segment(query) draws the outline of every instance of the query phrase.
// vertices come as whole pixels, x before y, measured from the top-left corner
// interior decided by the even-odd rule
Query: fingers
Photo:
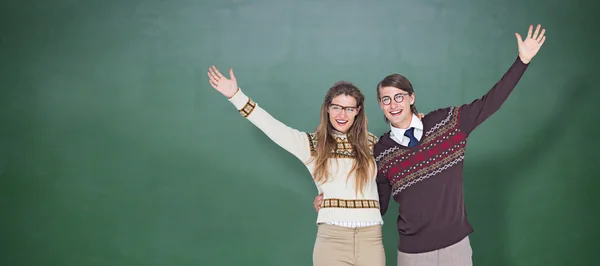
[[[318,195],[314,198],[313,205],[316,211],[318,212],[322,204],[323,199],[323,195],[322,193]]]
[[[319,212],[320,207],[321,209],[321,204],[320,204],[317,196],[315,199],[315,201],[313,201],[313,207],[315,207],[315,211],[318,212]]]
[[[209,71],[207,74],[209,78],[209,81],[212,87],[216,89],[218,86],[218,78],[216,78],[214,73],[211,73],[210,68]]]
[[[212,87],[216,89],[218,88],[218,82],[211,78],[209,78],[209,82]]]
[[[323,197],[322,194],[320,194],[316,196],[314,200],[314,203],[320,202],[321,201]]]
[[[216,80],[217,82],[220,78],[219,76],[215,71],[215,70],[214,66],[213,66],[209,68],[209,77],[210,77]]]
[[[544,41],[545,43],[546,36],[543,36],[540,42],[539,41],[540,46],[543,45]]]
[[[541,42],[543,38],[544,39],[545,38],[544,33],[545,35],[545,29],[542,29],[541,33],[540,34],[536,39],[536,41]]]
[[[222,78],[224,77],[213,64],[212,68],[215,73],[216,73],[217,77]]]
[[[539,23],[536,28],[534,33],[533,34],[532,38],[535,39],[537,39],[541,25]]]
[[[218,75],[217,77],[216,74],[211,70],[213,69],[209,68],[209,72],[207,73],[210,79],[216,81],[220,80],[219,79]]]
[[[530,25],[528,30],[528,34],[526,38],[529,39],[527,38],[531,38],[532,35],[533,25]]]

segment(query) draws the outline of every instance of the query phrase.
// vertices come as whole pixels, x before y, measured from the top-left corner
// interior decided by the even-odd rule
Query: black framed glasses
[[[358,107],[346,107],[335,104],[330,104],[329,108],[329,112],[334,115],[336,115],[342,112],[342,111],[346,111],[346,113],[350,115],[354,115],[358,113]]]
[[[411,94],[407,93],[398,93],[393,96],[396,103],[401,103],[403,100],[405,96],[409,96]],[[385,105],[387,105],[391,104],[391,99],[389,96],[385,96],[380,98],[381,102]]]

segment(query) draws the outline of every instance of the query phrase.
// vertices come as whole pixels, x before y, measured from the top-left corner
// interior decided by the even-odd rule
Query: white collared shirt
[[[410,128],[414,126],[414,136],[419,142],[423,134],[423,125],[421,120],[414,114],[412,116],[411,122],[408,128],[405,129],[401,129],[390,125],[391,129],[391,132],[390,137],[396,142],[404,146],[408,146],[410,140],[408,137],[404,136],[405,131]]]

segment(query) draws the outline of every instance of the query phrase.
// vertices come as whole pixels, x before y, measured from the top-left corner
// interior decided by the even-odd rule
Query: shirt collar
[[[423,124],[421,120],[413,113],[412,117],[411,122],[408,128],[404,129],[398,128],[391,125],[391,122],[390,124],[391,132],[394,136],[398,136],[400,137],[404,136],[404,132],[408,129],[414,126],[415,130],[423,130]]]
[[[331,129],[330,134],[334,137],[342,138],[342,139],[346,138],[346,134],[343,133],[337,130],[333,129]]]

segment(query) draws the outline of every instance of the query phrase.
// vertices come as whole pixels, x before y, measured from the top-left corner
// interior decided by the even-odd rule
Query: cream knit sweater
[[[379,199],[376,181],[376,169],[372,170],[370,182],[364,187],[363,193],[356,195],[354,175],[347,176],[353,164],[352,150],[344,134],[334,135],[338,143],[334,159],[330,159],[329,166],[331,176],[328,181],[323,184],[316,184],[319,193],[323,193],[324,201],[317,218],[317,223],[325,223],[345,225],[367,225],[383,223],[379,208]],[[312,176],[314,165],[311,159],[313,150],[317,145],[314,133],[303,132],[285,125],[273,117],[249,98],[240,89],[229,100],[239,111],[246,118],[278,145],[292,154],[305,164]],[[378,138],[369,132],[369,143],[372,150]]]

